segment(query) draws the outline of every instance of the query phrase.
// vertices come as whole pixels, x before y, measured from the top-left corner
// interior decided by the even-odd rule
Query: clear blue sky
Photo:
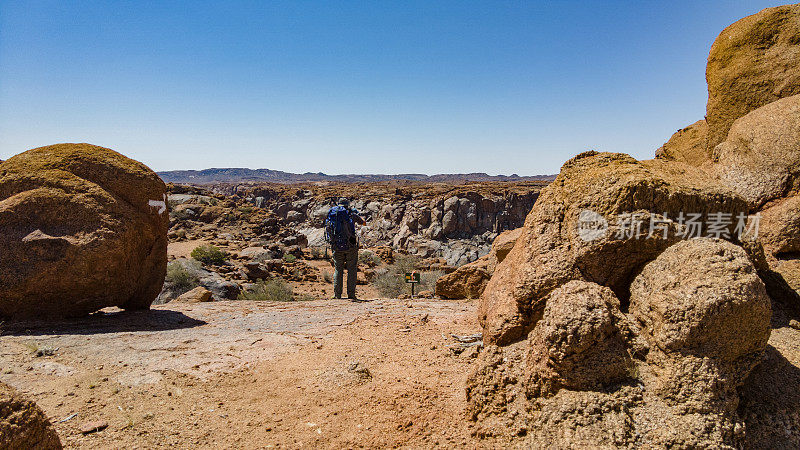
[[[704,73],[709,46],[724,27],[742,17],[784,2],[750,0],[708,1],[385,1],[121,2],[0,1],[0,160],[33,147],[60,142],[87,142],[113,148],[158,170],[243,167],[335,173],[435,173],[480,172],[528,175],[557,172],[564,160],[586,149],[624,152],[647,159],[675,130],[704,117],[707,94]]]

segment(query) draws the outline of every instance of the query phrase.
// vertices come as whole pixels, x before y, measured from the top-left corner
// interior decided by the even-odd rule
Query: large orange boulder
[[[504,345],[522,338],[541,317],[549,293],[570,280],[581,280],[606,286],[623,298],[632,278],[643,265],[654,259],[665,249],[682,238],[678,220],[681,214],[699,214],[704,223],[713,214],[721,213],[736,217],[750,210],[744,200],[699,169],[685,164],[657,160],[639,161],[625,154],[586,152],[565,163],[560,174],[542,193],[527,219],[519,237],[507,257],[498,265],[481,298],[479,318],[484,328],[484,343]],[[581,228],[587,224],[599,225],[596,235],[591,229]],[[733,233],[736,223],[725,226],[727,234]],[[694,230],[682,230],[690,235]]]
[[[478,298],[482,294],[491,275],[488,269],[489,254],[471,263],[465,264],[454,271],[439,278],[436,282],[436,294],[447,299]]]
[[[165,203],[166,187],[159,177],[146,166],[109,149],[87,144],[59,144],[26,151],[7,160],[0,167],[0,259],[0,317],[58,317],[82,315],[109,306],[136,309],[148,308],[161,290],[166,272],[166,252],[169,215]]]
[[[800,7],[800,3],[765,9],[756,14],[744,18],[725,28],[712,45],[706,71],[708,86],[707,120],[708,124],[708,149],[712,149],[726,139],[729,130],[735,120],[753,110],[784,97],[800,94]]]
[[[790,97],[781,99],[759,108],[736,120],[729,132],[727,139],[714,149],[713,173],[725,184],[749,201],[753,208],[759,208],[769,201],[798,192],[797,180],[800,175],[800,94]]]

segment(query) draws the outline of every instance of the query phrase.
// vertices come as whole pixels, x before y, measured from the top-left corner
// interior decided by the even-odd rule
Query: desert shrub
[[[212,245],[202,245],[195,248],[191,253],[191,257],[196,260],[206,264],[221,264],[225,262],[228,255],[219,248]]]
[[[392,265],[398,273],[402,274],[408,272],[415,271],[419,262],[419,257],[412,255],[408,255],[398,254],[394,256],[395,261]]]
[[[165,286],[177,296],[181,295],[198,286],[199,284],[199,278],[196,273],[185,265],[178,261],[172,261],[168,263],[165,280]]]
[[[322,272],[323,281],[327,283],[332,283],[333,281],[333,275],[330,271],[326,270]]]
[[[254,208],[253,207],[245,206],[243,207],[239,207],[238,210],[241,213],[247,215],[251,214],[254,210]]]
[[[287,302],[293,300],[293,289],[288,283],[281,279],[276,278],[265,280],[261,280],[249,289],[241,292],[238,298],[240,300],[263,301],[274,301]]]
[[[324,257],[324,252],[323,248],[319,247],[309,247],[309,250],[311,259],[316,260],[323,259]]]
[[[369,267],[373,268],[381,264],[382,261],[380,257],[373,252],[369,250],[359,250],[358,255],[358,259]]]
[[[427,271],[422,273],[420,277],[420,282],[418,291],[428,290],[430,291],[434,291],[436,282],[439,278],[445,275],[445,272],[440,270],[433,271]]]
[[[297,259],[297,257],[291,254],[285,254],[283,257],[284,262],[288,263],[292,263],[296,261]]]
[[[384,270],[378,269],[375,277],[372,283],[382,296],[390,298],[395,298],[403,294],[410,293],[410,286],[405,281],[404,275],[408,272],[413,272],[418,259],[406,256],[396,259],[395,263],[389,266]],[[439,270],[423,272],[420,275],[420,282],[415,288],[416,292],[427,290],[434,291],[437,279],[446,274]]]

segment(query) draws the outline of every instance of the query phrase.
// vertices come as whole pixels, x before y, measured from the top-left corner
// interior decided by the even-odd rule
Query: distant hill
[[[508,182],[519,181],[551,181],[556,175],[519,176],[515,174],[494,176],[483,173],[455,174],[439,174],[435,175],[415,174],[382,175],[370,174],[329,175],[322,173],[313,173],[309,172],[301,174],[265,169],[229,168],[213,168],[201,170],[186,170],[158,172],[159,176],[167,183],[187,184],[205,184],[221,182],[262,182],[285,183],[328,182],[343,182],[347,183],[392,181],[397,180],[427,182],[448,182],[446,183],[504,181]]]

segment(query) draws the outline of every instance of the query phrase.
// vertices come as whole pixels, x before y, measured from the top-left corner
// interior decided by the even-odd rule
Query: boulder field
[[[517,183],[486,183],[458,186],[444,183],[426,184],[383,183],[324,186],[310,185],[218,184],[206,186],[214,192],[224,194],[229,198],[248,202],[253,206],[273,212],[275,217],[258,229],[258,234],[265,239],[279,240],[285,238],[279,232],[280,228],[291,227],[293,231],[302,233],[308,246],[324,246],[322,225],[334,199],[344,195],[351,199],[351,204],[367,222],[357,230],[363,247],[390,246],[394,249],[423,258],[442,258],[449,266],[459,266],[473,262],[489,253],[492,243],[501,232],[520,227],[546,182],[521,182]],[[199,204],[202,200],[195,198],[192,202],[175,206],[175,214],[180,215],[180,210],[191,209],[192,213],[184,216],[191,220],[212,223],[225,212],[221,208]],[[183,200],[172,193],[168,198],[174,203]],[[182,226],[176,223],[172,229]]]
[[[677,132],[658,152],[655,160],[639,161],[625,154],[586,152],[566,162],[554,182],[542,191],[506,258],[498,263],[481,296],[479,314],[485,347],[467,383],[467,398],[480,435],[515,435],[532,447],[625,447],[730,448],[774,446],[793,448],[800,446],[798,411],[757,408],[751,376],[765,380],[776,359],[768,344],[774,308],[789,312],[799,307],[798,288],[800,137],[800,33],[800,4],[767,9],[727,27],[713,45],[708,64],[709,100],[707,118]]]
[[[167,259],[166,251],[169,216],[166,205],[166,186],[155,173],[144,165],[109,149],[87,144],[59,144],[30,150],[12,157],[0,164],[0,258],[0,318],[31,318],[79,316],[110,306],[132,309],[147,309],[161,290],[165,276]]]

